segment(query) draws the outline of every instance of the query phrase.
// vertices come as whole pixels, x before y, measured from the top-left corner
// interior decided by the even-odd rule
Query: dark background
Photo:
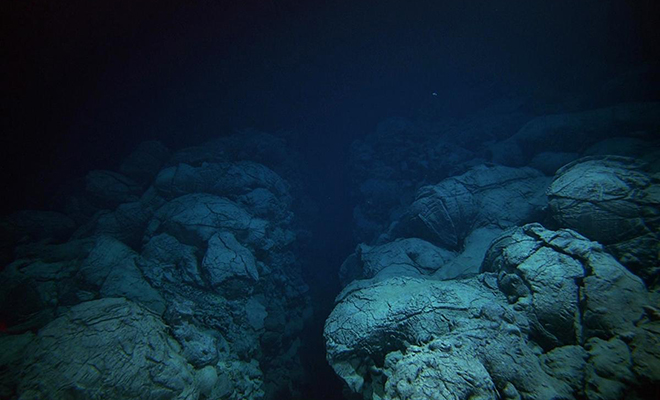
[[[112,167],[141,140],[157,138],[173,149],[248,126],[269,131],[288,130],[320,176],[334,175],[341,167],[350,141],[373,130],[376,123],[386,117],[414,114],[436,91],[441,110],[453,115],[467,114],[502,92],[533,91],[549,85],[558,90],[586,90],[614,73],[656,58],[659,45],[658,14],[653,1],[507,1],[489,0],[453,1],[416,1],[272,0],[172,2],[164,1],[38,1],[3,2],[2,103],[2,160],[5,212],[20,208],[44,208],[51,190],[73,175],[83,175],[91,168]]]
[[[317,261],[306,277],[311,286],[318,318],[310,328],[306,362],[315,379],[305,390],[320,398],[337,398],[341,387],[325,362],[320,332],[338,289],[337,268],[355,245],[351,237],[350,177],[346,164],[350,142],[374,131],[377,122],[394,115],[415,118],[429,108],[440,117],[461,118],[503,95],[520,95],[543,102],[553,97],[594,93],[610,78],[658,59],[660,23],[654,0],[588,0],[516,1],[482,0],[418,1],[324,0],[200,1],[190,2],[102,0],[6,1],[0,5],[2,44],[2,127],[0,161],[3,194],[0,214],[22,209],[48,209],[55,206],[53,199],[61,185],[84,176],[91,169],[112,169],[142,140],[157,139],[174,149],[249,127],[271,132],[286,132],[291,146],[300,152],[317,184],[310,189],[322,212],[315,233]],[[611,101],[594,97],[594,106]]]

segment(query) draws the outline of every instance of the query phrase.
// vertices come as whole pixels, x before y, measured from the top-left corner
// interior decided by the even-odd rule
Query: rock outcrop
[[[589,238],[602,244],[625,265],[645,280],[649,286],[657,285],[660,272],[660,185],[660,175],[649,170],[643,162],[630,158],[614,156],[584,158],[569,164],[558,171],[554,180],[548,189],[549,205],[553,217],[560,226],[577,230]]]
[[[0,321],[7,336],[0,339],[1,353],[8,351],[1,368],[21,368],[22,374],[0,373],[2,395],[24,398],[179,398],[268,399],[285,392],[295,397],[304,374],[299,353],[302,330],[312,311],[295,246],[296,232],[306,226],[294,217],[295,198],[305,188],[299,174],[280,175],[294,170],[295,160],[282,141],[266,134],[248,133],[237,137],[220,139],[198,148],[185,149],[172,153],[159,142],[144,142],[114,171],[93,171],[87,175],[84,191],[73,195],[64,213],[25,211],[2,221],[3,235],[11,239],[11,261],[1,273]],[[6,347],[21,345],[27,356],[20,360]]]
[[[660,391],[660,338],[657,290],[659,192],[658,177],[660,154],[652,144],[659,125],[657,103],[639,103],[562,115],[543,116],[531,120],[519,130],[488,144],[486,155],[496,164],[464,162],[436,182],[428,182],[425,174],[411,174],[404,185],[375,174],[355,183],[356,187],[382,189],[387,195],[408,193],[376,205],[377,190],[362,190],[361,203],[356,210],[356,232],[374,231],[344,262],[339,273],[344,288],[325,324],[327,359],[348,390],[370,400],[435,399],[655,399]],[[386,147],[390,153],[361,141],[362,166],[373,160],[385,172],[388,158],[404,166],[426,160],[414,144]],[[422,134],[411,125],[393,131],[385,143],[404,143]],[[394,166],[381,176],[399,176]],[[376,210],[365,219],[367,209]]]

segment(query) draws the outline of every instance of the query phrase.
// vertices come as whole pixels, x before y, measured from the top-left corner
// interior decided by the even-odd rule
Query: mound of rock
[[[482,274],[468,279],[442,281],[405,277],[394,277],[378,281],[357,281],[346,287],[337,298],[337,305],[326,322],[325,335],[329,362],[352,390],[370,399],[458,398],[511,399],[522,398],[533,399],[622,398],[625,389],[644,393],[648,376],[638,372],[650,363],[657,363],[655,351],[639,346],[648,336],[645,330],[654,326],[648,313],[649,301],[643,282],[628,271],[598,245],[572,231],[548,231],[536,223],[506,233],[494,242],[484,262]],[[599,357],[612,357],[607,348],[611,348],[632,361],[612,375]],[[652,385],[659,386],[658,376],[654,376]]]
[[[124,299],[105,298],[100,300],[82,303],[74,307],[70,311],[46,325],[26,349],[23,360],[21,377],[18,387],[22,399],[64,398],[163,399],[189,399],[198,397],[200,388],[195,371],[181,354],[181,348],[168,335],[166,326],[160,318],[134,303]]]
[[[379,123],[376,132],[354,142],[351,147],[349,164],[352,178],[352,194],[356,204],[354,211],[354,232],[357,240],[371,242],[388,227],[390,223],[397,220],[415,195],[416,191],[422,186],[434,184],[450,176],[462,174],[472,167],[484,162],[486,154],[480,146],[482,142],[505,139],[517,131],[530,118],[522,109],[523,101],[519,99],[504,99],[493,104],[463,120],[423,120],[413,121],[403,118],[391,118]]]
[[[392,224],[388,232],[381,235],[373,248],[363,244],[346,261],[341,269],[342,280],[345,285],[352,279],[372,278],[378,275],[415,276],[428,275],[436,279],[449,279],[477,273],[483,257],[492,239],[501,233],[504,229],[537,220],[541,217],[547,204],[545,190],[551,180],[532,168],[519,169],[489,165],[480,165],[459,176],[448,178],[437,184],[420,188],[415,199],[398,220]]]
[[[284,178],[277,171],[291,171],[294,158],[281,141],[263,134],[249,133],[173,153],[156,141],[143,143],[121,164],[118,171],[93,171],[87,175],[85,190],[73,196],[65,213],[24,212],[5,219],[2,233],[11,238],[13,259],[0,274],[0,322],[4,331],[16,338],[37,333],[28,356],[21,364],[26,374],[0,374],[0,386],[8,395],[23,398],[74,398],[183,398],[268,399],[283,392],[295,396],[304,375],[300,358],[301,332],[312,311],[294,242],[297,230],[305,228],[293,217],[296,198],[290,190],[303,190],[298,175]],[[0,346],[14,346],[17,340],[2,339]],[[15,367],[17,359],[11,358],[2,365]],[[58,361],[72,367],[57,369]]]
[[[626,103],[606,108],[567,114],[544,115],[533,119],[526,124],[514,135],[509,138],[491,146],[492,161],[499,164],[517,167],[527,165],[536,156],[542,153],[576,153],[580,154],[596,143],[610,138],[624,136],[652,139],[654,135],[660,128],[660,103]]]
[[[533,118],[509,138],[498,134],[491,143],[484,143],[496,164],[462,162],[459,169],[445,170],[451,176],[435,182],[425,182],[428,172],[419,167],[405,180],[398,180],[404,167],[429,159],[413,143],[421,131],[395,124],[390,137],[382,135],[384,150],[358,142],[366,172],[354,184],[361,189],[360,204],[356,211],[356,232],[374,231],[341,265],[340,278],[344,287],[325,325],[326,357],[349,391],[370,400],[437,399],[629,399],[655,399],[660,390],[660,315],[657,296],[660,201],[658,187],[658,152],[653,140],[660,127],[658,103],[629,103],[603,109]],[[401,194],[417,193],[407,203]],[[376,202],[383,192],[384,203]]]
[[[399,236],[423,238],[441,247],[456,250],[460,249],[468,235],[477,228],[495,224],[502,228],[513,226],[537,219],[546,201],[544,192],[549,180],[537,171],[529,168],[517,169],[499,166],[482,165],[473,168],[465,174],[447,179],[436,185],[424,187],[419,190],[415,200],[395,227],[394,235]]]
[[[553,217],[560,226],[576,230],[589,238],[602,244],[625,265],[641,277],[651,286],[657,284],[660,271],[660,181],[660,174],[649,172],[644,163],[631,158],[613,156],[582,158],[560,169],[548,190],[549,205]]]

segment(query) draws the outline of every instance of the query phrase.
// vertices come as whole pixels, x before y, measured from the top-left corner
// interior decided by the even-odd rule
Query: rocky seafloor
[[[656,399],[660,393],[660,128],[660,104],[649,102],[622,103],[561,113],[526,109],[523,101],[507,99],[459,120],[426,122],[395,118],[383,121],[373,133],[353,142],[349,153],[354,207],[352,227],[358,245],[337,270],[343,287],[324,326],[327,361],[345,384],[344,398],[393,399]],[[2,269],[0,276],[0,398],[37,399],[256,399],[301,398],[300,387],[309,378],[300,357],[305,350],[304,327],[315,312],[303,270],[313,268],[302,242],[318,240],[310,232],[310,222],[320,211],[307,196],[310,171],[286,142],[276,135],[248,131],[175,151],[156,141],[143,142],[113,170],[90,171],[75,189],[55,198],[48,211],[24,210],[5,216],[0,223]]]
[[[353,191],[357,204],[354,215],[354,234],[363,241],[343,263],[340,273],[344,287],[325,326],[327,358],[337,374],[346,382],[346,397],[383,400],[424,399],[657,399],[660,394],[660,179],[660,103],[628,103],[593,109],[525,118],[515,104],[506,101],[487,113],[448,127],[425,125],[401,118],[383,122],[377,131],[352,146]]]
[[[0,338],[0,398],[41,399],[51,398],[122,399],[185,399],[208,398],[239,399],[273,398],[278,393],[297,394],[303,374],[299,351],[304,323],[313,315],[307,285],[303,282],[297,250],[297,234],[306,235],[305,223],[296,220],[293,211],[304,198],[300,193],[302,182],[294,156],[279,137],[253,132],[248,132],[173,152],[157,141],[144,142],[115,169],[88,172],[80,190],[61,201],[61,211],[20,211],[2,219],[3,258],[10,261],[1,273],[0,303],[3,332]]]

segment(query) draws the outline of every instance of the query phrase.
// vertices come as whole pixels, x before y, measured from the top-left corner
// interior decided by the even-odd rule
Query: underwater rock
[[[0,398],[9,399],[12,395],[16,393],[16,388],[21,372],[21,365],[24,360],[25,349],[33,342],[36,336],[34,333],[28,332],[20,335],[0,335]]]
[[[177,239],[167,234],[163,233],[153,237],[145,244],[141,255],[143,260],[141,268],[152,282],[157,282],[158,286],[162,285],[163,279],[172,283],[183,282],[203,287],[205,282],[201,278],[196,252],[197,254],[198,248],[180,243]]]
[[[419,277],[432,274],[457,256],[453,252],[437,247],[423,240],[414,238],[400,239],[382,245],[370,246],[363,244],[359,244],[352,256],[356,260],[343,263],[340,272],[343,276],[351,278],[342,280],[345,287],[351,280],[373,278],[384,279],[391,276],[402,276]]]
[[[219,164],[205,163],[198,167],[195,167],[182,163],[175,167],[169,167],[162,170],[158,175],[154,184],[155,188],[168,200],[188,193],[208,193],[230,198],[245,194],[257,188],[263,188],[268,190],[285,201],[291,202],[288,192],[288,185],[279,175],[263,165],[252,162],[243,161],[236,163],[223,163]]]
[[[119,172],[126,176],[143,185],[150,184],[170,156],[170,150],[161,142],[156,140],[141,142],[136,148],[121,164],[119,168]]]
[[[620,338],[613,338],[606,340],[595,337],[590,339],[585,345],[588,356],[588,363],[585,372],[585,393],[587,398],[591,398],[609,400],[615,400],[624,398],[629,385],[635,381],[635,377],[632,368],[632,360],[629,348]]]
[[[211,237],[219,231],[230,231],[242,240],[257,247],[267,246],[269,243],[266,236],[267,221],[255,218],[239,205],[229,199],[209,194],[196,193],[178,197],[170,201],[157,210],[152,220],[149,224],[145,237],[148,239],[160,233],[167,233],[183,243],[203,248]]]
[[[644,307],[649,301],[644,283],[620,264],[599,245],[570,230],[549,231],[538,224],[531,224],[507,232],[494,241],[484,260],[482,271],[498,273],[498,285],[510,303],[525,311],[531,323],[530,338],[547,350],[564,345],[580,344],[590,337],[610,338],[616,335],[622,335],[635,329],[635,322],[641,319],[644,314]]]
[[[13,244],[35,242],[45,240],[53,242],[62,242],[67,240],[72,234],[76,227],[76,223],[69,217],[61,213],[50,211],[28,210],[16,212],[4,217],[0,221],[0,238],[4,241]]]
[[[137,250],[141,247],[145,231],[149,222],[152,218],[155,211],[165,203],[164,199],[157,195],[155,189],[151,188],[142,195],[139,201],[120,204],[117,208],[112,211],[108,210],[102,210],[97,212],[90,218],[74,233],[73,238],[80,238],[98,236],[102,235],[111,236]]]
[[[590,146],[602,140],[613,137],[622,136],[641,137],[650,136],[660,128],[660,103],[649,102],[647,103],[626,103],[610,107],[575,113],[550,115],[534,118],[526,124],[514,135],[508,139],[497,143],[491,147],[492,161],[499,164],[510,166],[520,166],[527,165],[532,158],[538,154],[545,152],[575,152],[582,153]]]
[[[94,246],[91,250],[88,256],[83,262],[80,268],[79,272],[81,276],[87,283],[96,287],[100,287],[113,269],[118,267],[123,263],[128,263],[133,262],[135,254],[128,246],[109,236],[102,236],[95,239]]]
[[[0,272],[0,327],[4,334],[13,335],[40,330],[58,343],[70,356],[101,363],[95,377],[91,368],[81,370],[84,376],[77,376],[72,368],[54,372],[56,356],[67,365],[77,365],[59,353],[47,358],[46,349],[38,348],[39,355],[24,361],[14,357],[0,365],[21,372],[30,367],[30,376],[0,371],[0,397],[21,394],[25,398],[67,398],[71,397],[148,398],[128,384],[118,389],[138,368],[141,376],[130,382],[156,398],[181,398],[271,399],[285,392],[295,395],[304,377],[300,351],[304,323],[312,317],[308,289],[303,279],[298,248],[291,245],[301,224],[293,216],[294,198],[289,190],[302,190],[300,179],[292,186],[270,167],[247,160],[254,155],[264,159],[280,171],[294,171],[294,179],[300,178],[294,160],[278,140],[267,141],[276,147],[268,148],[244,135],[243,139],[223,138],[200,153],[199,163],[178,162],[161,171],[168,150],[156,142],[142,145],[119,167],[124,175],[104,170],[88,174],[88,192],[71,198],[69,209],[78,223],[58,213],[24,212],[6,220],[0,231],[7,240],[8,257],[15,259]],[[70,315],[90,304],[100,304],[97,315],[76,323],[76,337],[94,338],[106,333],[87,333],[83,324],[110,330],[107,334],[127,335],[121,344],[128,355],[159,350],[161,341],[174,350],[150,361],[142,359],[125,369],[125,360],[115,357],[112,340],[99,346],[83,343],[77,351],[71,349],[77,339],[57,335],[68,335]],[[135,309],[136,321],[147,325],[125,330],[110,324],[127,325],[102,304],[118,297]],[[150,349],[150,318],[167,325]],[[160,381],[158,368],[170,368],[171,364],[186,371],[164,372]],[[221,147],[240,151],[241,155],[222,153]],[[57,382],[66,385],[60,395],[55,392]],[[164,179],[172,170],[177,172],[170,182]],[[215,163],[208,163],[207,157],[219,156]],[[7,338],[2,343],[20,344]],[[38,387],[41,377],[48,383]],[[158,175],[158,181],[144,189]]]
[[[349,286],[337,297],[337,304],[326,322],[325,333],[328,361],[352,391],[363,394],[367,399],[404,399],[417,397],[442,399],[441,393],[433,392],[433,388],[441,388],[447,393],[479,393],[486,398],[497,399],[494,387],[502,387],[507,383],[528,394],[529,398],[548,399],[555,397],[564,398],[570,393],[567,385],[547,374],[525,339],[529,327],[524,315],[506,304],[505,296],[495,288],[489,288],[479,279],[436,281],[400,277],[372,283],[364,288]],[[480,379],[456,379],[452,371],[464,376],[472,376]],[[417,375],[421,380],[413,383],[406,378]]]
[[[217,363],[218,359],[218,348],[216,338],[207,332],[202,331],[199,327],[189,323],[185,322],[172,327],[172,334],[182,346],[182,353],[186,360],[197,368]]]
[[[387,379],[381,399],[418,399],[441,400],[453,398],[462,399],[476,398],[481,399],[499,399],[498,393],[494,383],[483,364],[476,358],[467,356],[458,358],[454,351],[445,351],[452,348],[449,343],[437,341],[428,346],[410,346],[405,352],[397,351],[388,354],[385,359],[383,377]],[[460,376],[459,380],[471,384],[462,384],[455,378]]]
[[[248,249],[241,245],[231,233],[227,232],[220,232],[209,239],[207,250],[201,265],[203,272],[207,278],[209,284],[213,289],[218,290],[224,295],[228,297],[233,297],[240,293],[248,294],[250,289],[251,283],[258,281],[259,277],[254,256]]]
[[[130,301],[116,298],[107,298],[80,304],[42,329],[26,350],[22,367],[21,379],[18,384],[18,394],[21,399],[41,399],[96,398],[100,392],[104,398],[123,399],[141,398],[146,399],[185,399],[196,398],[198,394],[193,370],[181,354],[178,345],[168,337],[166,325],[156,316]]]
[[[660,245],[660,176],[646,171],[644,164],[634,159],[615,156],[589,157],[578,160],[560,169],[548,190],[549,203],[552,216],[560,226],[576,230],[590,239],[605,245],[606,249],[616,256],[619,261],[642,278],[651,286],[655,285],[660,275],[660,261],[658,249]]]
[[[159,293],[146,281],[137,265],[138,254],[124,244],[111,237],[98,237],[92,250],[80,267],[79,272],[86,282],[99,290],[102,297],[117,297],[122,296],[139,303],[157,313],[162,314],[165,308],[165,302]]]
[[[114,211],[103,210],[96,213],[90,221],[76,231],[73,237],[78,238],[93,236],[110,236],[131,246],[137,248],[139,246],[148,222],[151,218],[153,211],[146,208],[139,202],[120,204]]]
[[[424,239],[438,246],[453,250],[460,250],[465,239],[475,228],[492,225],[502,228],[518,225],[535,219],[541,212],[546,203],[544,192],[550,180],[537,171],[529,168],[517,169],[506,167],[481,165],[460,176],[449,178],[436,185],[424,187],[419,190],[415,200],[393,230],[391,237],[416,237]]]
[[[460,174],[466,170],[465,163],[472,162],[475,156],[473,152],[461,145],[451,141],[451,135],[444,135],[449,128],[445,126],[431,126],[401,118],[390,118],[379,123],[376,132],[353,142],[351,146],[349,162],[353,196],[358,203],[354,210],[354,231],[358,240],[370,243],[380,233],[386,230],[390,222],[397,219],[403,211],[404,206],[412,200],[415,192],[420,186],[435,183],[453,174]],[[463,127],[467,130],[480,128],[474,127]],[[460,130],[462,127],[451,127]],[[458,134],[454,138],[462,136]]]
[[[85,179],[86,185],[85,190],[91,201],[95,204],[103,208],[115,208],[120,204],[138,201],[143,190],[141,186],[129,178],[116,172],[103,170],[95,170],[89,172]]]
[[[130,263],[124,263],[112,269],[104,281],[99,291],[100,297],[124,297],[137,303],[160,315],[164,313],[166,307],[166,303],[161,294],[146,281],[134,261]]]
[[[460,399],[478,394],[482,398],[573,399],[587,397],[599,398],[600,394],[625,388],[631,393],[643,393],[644,385],[658,386],[660,381],[650,372],[660,356],[652,351],[643,350],[652,338],[653,321],[645,320],[650,300],[643,282],[620,264],[599,245],[570,230],[550,231],[535,223],[507,231],[494,241],[484,260],[481,274],[470,278],[439,281],[426,278],[395,277],[379,280],[357,280],[347,286],[337,298],[335,308],[327,320],[324,334],[329,362],[351,390],[369,399],[446,398],[457,393]],[[603,360],[614,360],[623,355],[630,361],[612,366]],[[604,342],[614,343],[614,347],[597,347]],[[632,355],[639,354],[638,361]]]
[[[166,164],[169,167],[175,167],[180,164],[187,164],[193,167],[200,167],[206,163],[217,164],[246,161],[262,164],[286,179],[292,188],[299,187],[295,196],[302,195],[301,180],[303,173],[303,162],[300,155],[291,147],[287,145],[287,140],[282,137],[250,129],[240,131],[233,135],[220,137],[209,141],[199,146],[188,147],[175,152]]]
[[[270,221],[276,221],[283,225],[287,225],[293,220],[293,214],[290,210],[291,201],[287,196],[279,196],[267,189],[263,188],[257,188],[247,193],[237,197],[237,202],[246,208],[251,214]]]
[[[24,245],[16,249],[17,259],[0,273],[0,280],[4,283],[0,287],[0,319],[5,325],[8,332],[20,332],[41,327],[57,316],[57,310],[93,298],[93,294],[82,289],[78,279],[79,270],[83,260],[87,257],[94,244],[92,240],[86,239],[51,245],[38,244]]]

